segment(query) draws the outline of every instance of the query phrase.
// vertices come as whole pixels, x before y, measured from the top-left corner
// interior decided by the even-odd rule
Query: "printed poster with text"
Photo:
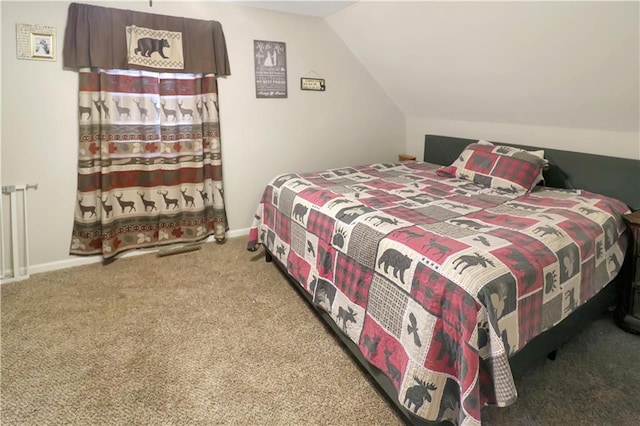
[[[255,77],[257,98],[287,98],[286,48],[285,42],[281,42],[254,40]]]

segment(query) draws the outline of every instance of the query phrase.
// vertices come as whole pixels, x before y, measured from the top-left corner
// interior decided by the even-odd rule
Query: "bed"
[[[482,405],[508,405],[516,399],[514,377],[539,357],[551,354],[611,304],[624,262],[627,243],[622,213],[640,206],[639,194],[628,184],[638,177],[638,161],[545,149],[546,166],[542,176],[546,186],[532,184],[525,192],[498,179],[481,175],[490,156],[494,161],[489,168],[496,169],[497,160],[541,163],[514,147],[533,152],[537,148],[503,144],[478,144],[474,140],[426,135],[424,162],[390,163],[335,169],[312,173],[291,173],[275,177],[264,190],[249,236],[248,249],[253,251],[263,244],[267,259],[275,262],[376,383],[409,424],[479,424]],[[471,180],[463,164],[471,164],[470,151],[475,161]],[[599,170],[607,170],[605,180]]]

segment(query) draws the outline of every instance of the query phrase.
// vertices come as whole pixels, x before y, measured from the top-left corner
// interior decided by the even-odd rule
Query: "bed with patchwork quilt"
[[[507,406],[515,401],[517,394],[508,360],[532,339],[558,324],[607,285],[621,271],[627,244],[623,214],[629,210],[623,202],[583,190],[536,187],[536,177],[526,178],[522,188],[515,188],[507,181],[483,176],[483,167],[508,169],[511,162],[491,147],[476,147],[464,151],[449,168],[423,162],[374,164],[308,173],[291,173],[275,177],[264,190],[249,235],[248,250],[255,250],[262,244],[310,298],[358,348],[362,356],[392,382],[399,404],[418,419],[459,424],[480,424],[483,405]],[[483,157],[471,165],[466,155]],[[537,159],[525,158],[538,166]]]

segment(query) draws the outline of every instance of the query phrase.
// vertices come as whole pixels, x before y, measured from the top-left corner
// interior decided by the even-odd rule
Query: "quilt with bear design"
[[[464,180],[437,176],[435,165],[420,162],[377,164],[278,176],[266,186],[249,233],[248,250],[256,250],[261,243],[285,266],[289,274],[312,296],[314,302],[328,312],[346,335],[357,344],[366,359],[392,379],[402,405],[418,416],[431,421],[451,420],[455,424],[480,424],[482,406],[493,403],[503,407],[515,401],[517,395],[508,359],[534,337],[555,325],[608,284],[620,270],[626,248],[625,227],[621,217],[628,209],[623,202],[584,191],[542,188],[520,197],[506,190],[486,188]]]

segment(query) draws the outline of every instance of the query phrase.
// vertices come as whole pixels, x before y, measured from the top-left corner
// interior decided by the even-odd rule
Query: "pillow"
[[[543,171],[548,169],[548,162],[549,161],[544,158],[544,150],[537,150],[533,151],[525,151],[540,158],[544,161],[543,167],[542,167],[538,176],[535,181],[534,186],[533,184],[534,187],[539,183],[544,180]],[[480,140],[476,143],[484,145],[491,145],[496,146],[492,143],[484,140]]]
[[[540,158],[544,161],[543,165],[538,176],[535,181],[534,187],[539,183],[544,180],[543,171],[548,169],[548,161],[544,157],[544,150],[537,150],[533,151],[525,151]],[[480,140],[476,143],[483,145],[490,145],[495,146],[494,144],[485,140]],[[513,148],[516,149],[518,148]]]
[[[543,170],[547,170],[549,166],[548,165],[549,161],[548,160],[544,158],[544,150],[536,150],[534,151],[526,151],[531,154],[536,156],[543,160],[543,165],[538,176],[537,177],[533,186],[535,187],[537,184],[544,180],[543,171]]]
[[[523,194],[529,192],[539,181],[545,164],[545,160],[527,151],[512,147],[502,146],[496,146],[485,141],[480,141],[466,147],[457,160],[449,166],[438,170],[437,174],[441,176],[449,176],[472,181],[480,185],[506,193]]]

